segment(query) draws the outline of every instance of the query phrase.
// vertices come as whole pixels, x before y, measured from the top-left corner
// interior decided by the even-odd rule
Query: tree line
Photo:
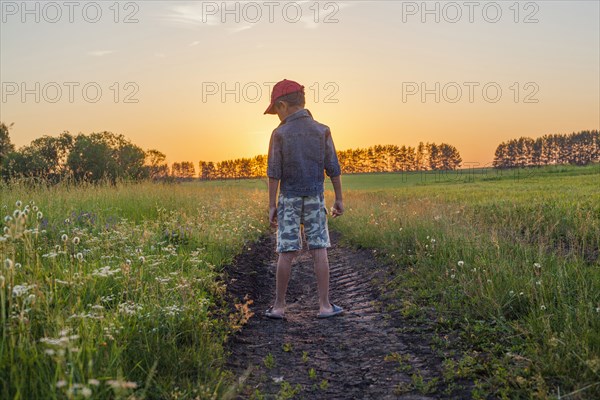
[[[7,181],[16,178],[32,178],[54,183],[68,178],[77,181],[96,182],[102,180],[113,182],[122,179],[131,180],[154,179],[190,179],[199,178],[204,180],[258,178],[266,177],[267,155],[260,155],[250,158],[240,158],[218,162],[201,161],[197,164],[189,161],[174,162],[169,169],[164,154],[154,149],[145,151],[121,135],[108,132],[72,135],[66,131],[57,137],[43,136],[17,150],[10,140],[9,131],[10,127],[0,122],[0,175]],[[420,142],[417,146],[379,145],[369,147],[336,151],[343,173],[391,172],[435,170],[455,170],[461,166],[462,159],[458,150],[453,145]],[[493,164],[494,168],[504,168],[559,164],[584,165],[593,162],[600,162],[600,131],[594,130],[562,135],[545,135],[536,139],[523,137],[500,143],[496,149]]]
[[[119,179],[138,180],[150,178],[167,177],[169,173],[165,155],[157,150],[144,151],[121,135],[108,132],[72,135],[66,131],[57,137],[44,136],[34,140],[28,145],[16,150],[10,139],[8,130],[10,126],[0,123],[0,174],[6,182],[16,178],[31,178],[53,183],[66,179],[72,179],[78,182],[82,181],[93,182],[104,180],[114,183]]]
[[[522,137],[500,143],[496,149],[493,163],[494,167],[499,169],[506,168],[551,165],[563,164],[584,165],[600,161],[600,132],[596,130],[575,132],[568,134],[550,134],[534,139],[527,137]]]

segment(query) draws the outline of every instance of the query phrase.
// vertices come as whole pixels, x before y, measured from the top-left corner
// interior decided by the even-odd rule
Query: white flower
[[[130,259],[126,259],[125,261],[127,265],[131,265],[131,263],[132,263]]]
[[[509,295],[512,296],[514,295],[514,291],[512,289],[510,292],[509,290]]]
[[[42,219],[43,217],[43,213],[40,211],[37,212],[37,217],[38,219]]]
[[[78,237],[74,237],[72,240],[73,244],[78,245],[80,242],[80,238]]]
[[[68,236],[65,234],[64,233],[61,237],[61,239],[64,243],[65,242],[68,240]]]
[[[13,216],[15,219],[19,219],[22,213],[20,210],[14,210],[13,215]]]
[[[32,208],[33,211],[36,212],[39,210],[38,206],[35,206],[35,204]]]
[[[542,311],[545,310],[546,310],[546,306],[545,305],[541,305],[541,307],[540,307]]]
[[[8,215],[6,216],[5,216],[4,220],[5,222],[9,222],[12,221],[12,217]]]
[[[88,384],[95,386],[98,386],[100,383],[100,381],[96,379],[89,379],[88,382]]]
[[[83,254],[80,251],[76,256],[77,260],[82,261],[84,258]]]
[[[458,261],[457,265],[460,267],[464,266],[464,261],[460,260],[461,261]]]
[[[21,208],[22,204],[23,203],[19,200],[17,200],[16,203],[16,207]]]
[[[541,269],[541,265],[538,263],[534,263],[534,268],[539,269]]]
[[[145,262],[145,258],[144,256],[140,256],[139,259],[139,261],[143,264]]]
[[[451,279],[454,279],[455,278],[455,274],[452,274],[451,277]]]
[[[57,388],[61,388],[67,385],[67,382],[65,380],[61,380],[57,382],[56,385]]]
[[[11,259],[7,258],[6,258],[4,262],[4,265],[6,269],[8,269],[12,268],[13,264],[13,261]]]
[[[8,234],[9,232],[9,228],[5,226],[3,229],[4,234]]]
[[[539,281],[536,281],[536,285],[541,285],[542,284],[541,280],[537,280]]]

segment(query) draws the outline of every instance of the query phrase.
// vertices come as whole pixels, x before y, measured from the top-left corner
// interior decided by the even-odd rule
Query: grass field
[[[265,181],[217,181],[166,185],[140,184],[134,185],[42,188],[0,187],[4,234],[0,240],[0,256],[3,261],[0,283],[2,329],[0,347],[0,398],[126,398],[134,393],[136,398],[221,398],[233,380],[223,368],[225,340],[244,322],[244,306],[234,313],[225,306],[222,266],[268,231],[266,216],[267,195]],[[554,167],[498,173],[487,169],[448,174],[418,173],[344,176],[346,215],[329,223],[351,245],[373,249],[394,271],[396,278],[387,284],[400,300],[405,318],[426,318],[431,307],[436,310],[440,352],[454,336],[464,349],[443,363],[448,385],[464,377],[477,381],[473,397],[542,398],[565,396],[582,399],[600,397],[600,166]]]

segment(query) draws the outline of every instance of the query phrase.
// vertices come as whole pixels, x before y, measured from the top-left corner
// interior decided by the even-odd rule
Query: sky
[[[0,122],[13,125],[9,135],[18,148],[43,135],[56,136],[67,130],[72,134],[108,131],[123,135],[145,150],[156,149],[166,154],[168,161],[217,161],[266,154],[271,133],[279,123],[277,116],[263,114],[269,103],[271,85],[282,79],[292,79],[305,86],[308,108],[316,120],[330,126],[337,150],[387,144],[416,146],[420,141],[452,144],[459,150],[465,165],[489,165],[499,142],[522,136],[535,137],[600,128],[600,1],[334,1],[120,1],[28,2],[0,0]]]

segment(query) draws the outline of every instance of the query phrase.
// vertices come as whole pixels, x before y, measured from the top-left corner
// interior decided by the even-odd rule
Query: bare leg
[[[291,265],[298,252],[287,252],[283,253],[280,253],[278,259],[276,275],[276,294],[273,309],[273,313],[278,314],[284,314],[286,302],[286,294],[291,272]]]
[[[314,264],[314,269],[317,280],[317,285],[320,313],[328,313],[332,311],[332,307],[329,300],[329,265],[326,247],[321,249],[316,249],[310,250]]]

